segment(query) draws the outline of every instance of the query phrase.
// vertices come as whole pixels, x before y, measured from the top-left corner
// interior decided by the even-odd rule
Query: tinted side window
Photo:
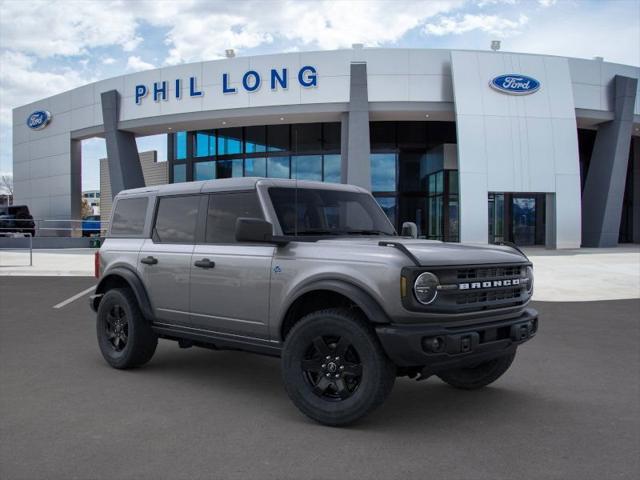
[[[209,199],[206,232],[206,243],[235,243],[235,228],[237,217],[264,218],[260,204],[255,191],[252,192],[245,192],[218,194],[214,194],[210,195]]]
[[[148,198],[143,197],[133,198],[120,199],[116,204],[112,219],[111,231],[111,235],[118,236],[138,236],[142,235],[144,227],[148,202]]]
[[[200,195],[193,195],[189,196],[166,197],[160,198],[158,208],[154,232],[154,241],[162,243],[194,243],[195,239],[198,210],[200,199]]]

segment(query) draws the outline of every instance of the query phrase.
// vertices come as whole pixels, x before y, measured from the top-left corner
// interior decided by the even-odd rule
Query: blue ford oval
[[[495,77],[491,80],[490,85],[493,88],[501,92],[514,95],[522,95],[531,94],[539,90],[541,85],[539,81],[529,76],[518,74],[506,74]]]
[[[43,110],[32,112],[29,116],[26,123],[28,127],[34,130],[39,130],[45,128],[51,120],[51,113],[47,111]]]

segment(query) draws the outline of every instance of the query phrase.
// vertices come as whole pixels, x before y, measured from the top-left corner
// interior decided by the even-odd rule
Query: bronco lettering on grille
[[[464,283],[460,283],[458,287],[461,290],[481,289],[486,288],[502,287],[506,287],[517,286],[521,284],[521,280],[517,278],[513,279],[499,280],[478,282]]]

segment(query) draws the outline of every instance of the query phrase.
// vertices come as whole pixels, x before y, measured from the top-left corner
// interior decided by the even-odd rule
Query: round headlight
[[[529,265],[526,270],[527,284],[527,290],[530,296],[533,292],[534,282],[533,268]]]
[[[413,288],[416,299],[422,304],[427,305],[433,302],[437,295],[437,287],[439,283],[438,277],[432,273],[426,272],[419,275],[416,280]]]

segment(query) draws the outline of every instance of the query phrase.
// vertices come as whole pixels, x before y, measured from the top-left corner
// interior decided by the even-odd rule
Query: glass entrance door
[[[512,201],[512,226],[513,242],[518,245],[534,245],[536,242],[536,198],[531,196],[513,196]]]

